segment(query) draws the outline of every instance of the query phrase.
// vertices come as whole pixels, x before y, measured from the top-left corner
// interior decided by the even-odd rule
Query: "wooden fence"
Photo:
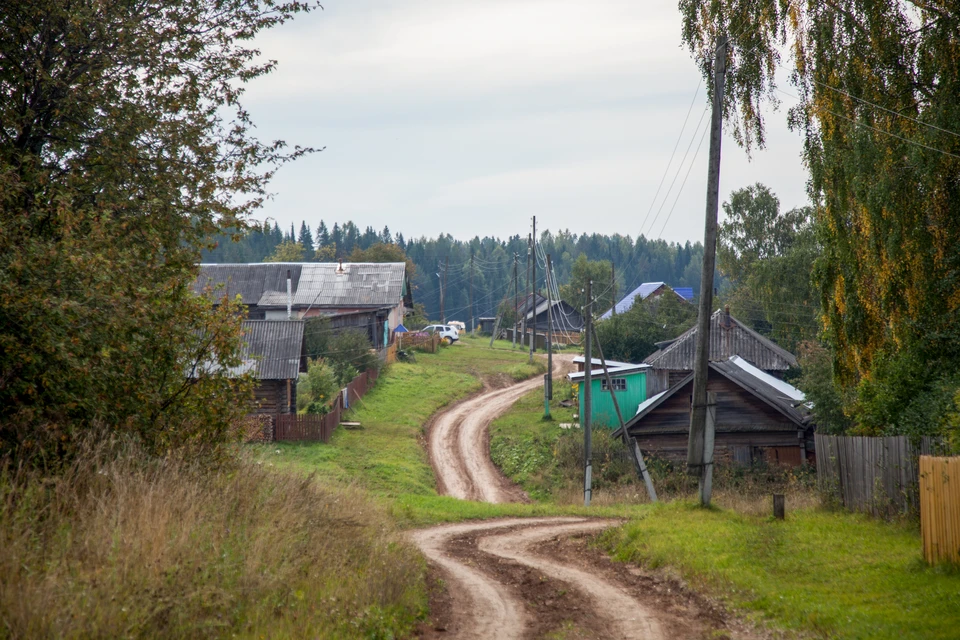
[[[924,558],[930,564],[946,562],[960,565],[960,457],[936,457],[924,455],[919,458],[919,494],[921,525]]]
[[[847,509],[885,516],[900,514],[916,514],[918,507],[919,478],[918,456],[933,453],[937,445],[931,437],[924,437],[916,447],[905,436],[873,437],[831,436],[815,434],[818,488],[838,498]]]
[[[272,438],[276,441],[319,441],[327,443],[341,421],[344,412],[371,389],[379,374],[375,371],[368,371],[358,375],[337,396],[332,403],[330,411],[323,416],[304,414],[279,414],[273,416],[274,426]]]
[[[441,338],[438,333],[428,334],[421,332],[411,332],[409,333],[399,334],[398,340],[399,348],[404,349],[419,349],[426,352],[433,353],[437,351]]]

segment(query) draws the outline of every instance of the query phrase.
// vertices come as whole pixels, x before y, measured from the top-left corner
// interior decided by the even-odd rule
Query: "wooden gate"
[[[946,562],[960,565],[960,457],[943,457],[921,456],[919,461],[921,534],[922,532],[924,559],[931,564]]]

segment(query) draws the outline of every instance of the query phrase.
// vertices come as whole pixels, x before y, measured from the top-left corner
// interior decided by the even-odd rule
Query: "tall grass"
[[[53,478],[7,468],[0,470],[0,637],[23,638],[54,637],[392,637],[407,633],[425,608],[424,565],[412,548],[401,542],[383,511],[354,489],[322,487],[315,479],[277,472],[264,464],[242,459],[228,467],[209,471],[186,460],[148,458],[132,444],[88,448],[72,466]]]

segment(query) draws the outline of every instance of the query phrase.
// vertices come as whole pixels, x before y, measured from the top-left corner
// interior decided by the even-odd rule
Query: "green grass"
[[[316,474],[320,478],[358,485],[381,497],[394,497],[404,495],[436,496],[435,481],[422,441],[424,425],[433,414],[444,406],[480,390],[483,377],[510,376],[519,367],[528,367],[526,354],[502,344],[493,349],[488,348],[489,341],[465,337],[460,344],[441,349],[436,354],[416,353],[416,363],[394,363],[379,379],[371,392],[355,404],[347,419],[361,423],[362,428],[355,430],[337,429],[330,443],[278,443],[257,446],[261,459],[277,466]]]
[[[960,632],[960,573],[926,567],[921,560],[919,535],[913,527],[882,522],[857,515],[819,510],[794,511],[783,522],[721,510],[702,510],[682,501],[653,507],[623,527],[608,532],[600,542],[619,560],[639,563],[651,567],[669,566],[678,569],[694,586],[711,592],[737,607],[755,613],[781,627],[811,632],[823,637],[850,638],[956,638]]]
[[[555,399],[551,404],[551,420],[544,419],[544,406],[542,389],[537,389],[525,395],[506,413],[491,424],[491,457],[495,464],[510,478],[524,488],[534,500],[551,500],[556,489],[564,482],[559,469],[556,456],[557,443],[563,432],[559,424],[573,422],[574,409],[561,407]],[[555,381],[555,393],[559,398],[561,382]]]

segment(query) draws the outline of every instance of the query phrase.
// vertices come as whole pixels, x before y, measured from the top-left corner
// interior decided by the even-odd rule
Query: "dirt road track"
[[[754,640],[765,637],[729,617],[715,603],[688,590],[674,578],[652,573],[614,562],[588,545],[585,536],[618,524],[614,521],[571,517],[519,518],[445,525],[410,533],[413,541],[432,563],[433,582],[439,585],[431,597],[431,620],[422,626],[417,636],[433,640],[441,638],[539,638],[543,636],[594,639],[732,638]]]
[[[488,429],[491,422],[509,409],[521,396],[544,383],[539,375],[529,380],[500,389],[490,390],[454,405],[436,416],[428,434],[428,446],[440,493],[463,499],[495,503],[526,501],[523,491],[508,481],[493,464],[489,458]],[[559,375],[571,365],[572,356],[555,356],[555,375]]]

